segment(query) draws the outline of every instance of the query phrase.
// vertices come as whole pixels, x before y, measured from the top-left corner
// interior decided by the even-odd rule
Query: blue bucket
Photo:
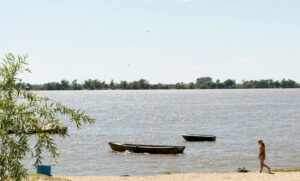
[[[49,165],[39,165],[37,168],[37,174],[42,174],[46,175],[51,176],[51,166]]]

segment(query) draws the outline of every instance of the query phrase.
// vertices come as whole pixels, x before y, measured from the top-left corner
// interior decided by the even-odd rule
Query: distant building
[[[197,78],[196,82],[212,82],[212,78],[210,77],[199,77],[201,78]]]

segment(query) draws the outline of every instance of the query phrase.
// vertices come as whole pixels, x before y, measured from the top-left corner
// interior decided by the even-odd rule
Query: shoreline
[[[257,172],[253,172],[241,173],[237,172],[217,173],[178,173],[161,175],[149,176],[60,176],[46,177],[42,176],[37,180],[44,181],[52,181],[50,180],[57,181],[221,181],[225,180],[232,181],[281,181],[299,181],[300,177],[300,171],[283,172],[275,172],[271,174],[265,172],[261,173]],[[31,180],[35,180],[37,176],[30,176]]]

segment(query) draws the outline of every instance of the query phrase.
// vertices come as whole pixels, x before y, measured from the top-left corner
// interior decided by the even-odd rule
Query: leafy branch
[[[42,163],[42,154],[45,149],[50,152],[52,158],[56,161],[60,154],[51,133],[46,131],[49,128],[57,130],[56,134],[62,137],[68,136],[67,131],[58,131],[64,129],[65,125],[60,120],[61,116],[67,116],[71,122],[75,123],[77,128],[81,128],[83,124],[92,124],[96,121],[87,115],[82,110],[69,108],[57,102],[46,97],[40,97],[36,93],[24,90],[21,86],[17,86],[17,81],[21,81],[17,76],[22,73],[31,71],[27,67],[28,65],[26,60],[28,56],[16,56],[9,52],[2,61],[0,69],[0,180],[6,180],[11,179],[19,181],[26,177],[27,177],[27,170],[21,162],[28,152],[35,159],[34,166],[37,166]],[[30,147],[29,142],[30,137],[36,137],[36,142],[33,148]]]

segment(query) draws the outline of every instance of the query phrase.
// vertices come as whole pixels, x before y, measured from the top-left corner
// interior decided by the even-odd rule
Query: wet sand
[[[125,176],[120,177],[114,176],[53,176],[54,180],[67,181],[224,181],[222,180],[231,181],[300,181],[300,172],[277,172],[273,174],[253,172],[247,173],[202,173],[180,174],[159,175],[155,176],[141,176],[137,177]]]

